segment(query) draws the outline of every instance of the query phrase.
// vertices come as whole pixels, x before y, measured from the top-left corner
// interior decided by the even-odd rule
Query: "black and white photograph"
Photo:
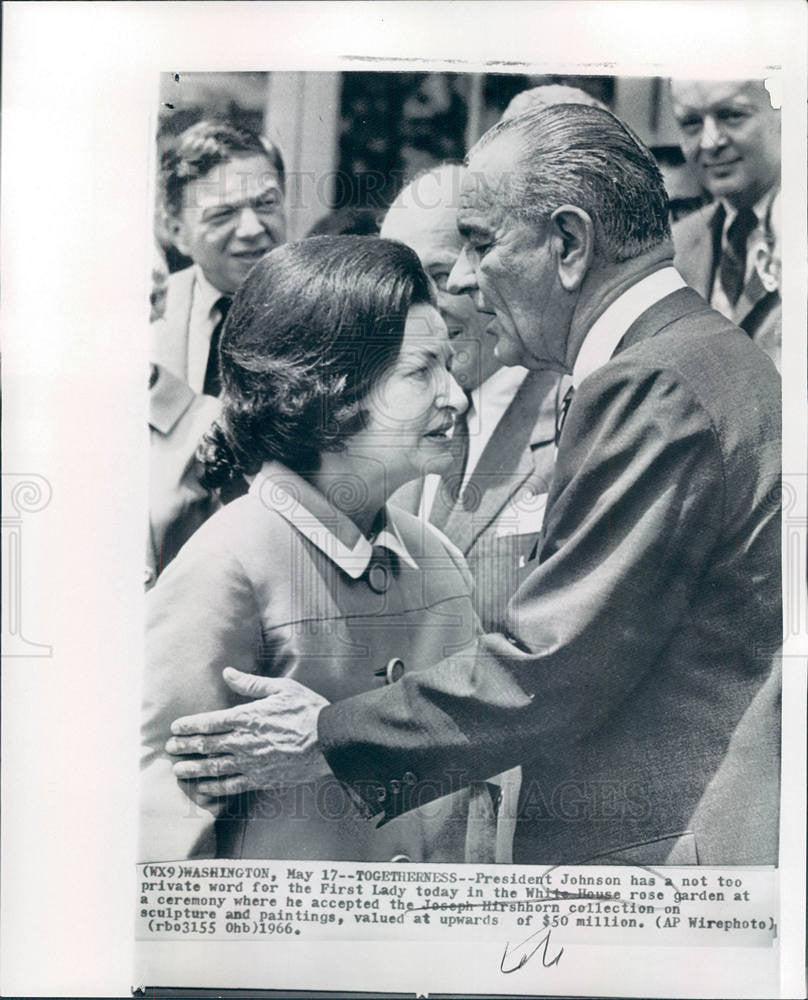
[[[159,260],[151,299],[150,494],[143,796],[145,862],[200,857],[579,864],[775,864],[777,855],[780,648],[780,112],[765,81],[378,73],[302,75],[177,74],[161,79]],[[299,136],[314,123],[321,135],[319,172],[302,161],[287,179],[283,149],[306,149]],[[289,125],[281,144],[265,134],[274,115]],[[319,215],[301,238],[290,235],[313,210]]]
[[[144,28],[181,13],[200,30],[195,46],[158,45],[123,87],[136,114],[89,113],[89,150],[112,128],[132,174],[130,247],[108,244],[105,268],[131,271],[121,310],[100,281],[91,337],[107,325],[97,358],[75,352],[64,388],[31,343],[15,354],[27,308],[8,252],[7,433],[30,385],[54,400],[87,395],[98,373],[105,462],[94,471],[101,438],[74,437],[69,475],[45,447],[21,479],[18,449],[4,467],[4,585],[13,608],[5,623],[4,769],[17,760],[25,728],[7,706],[35,674],[82,657],[95,664],[67,730],[48,782],[74,761],[88,830],[119,801],[124,835],[92,876],[77,866],[70,885],[100,880],[125,895],[114,935],[134,995],[227,995],[229,991],[401,994],[746,997],[795,995],[804,965],[805,530],[805,130],[795,136],[806,59],[780,40],[755,56],[751,27],[766,23],[761,5],[677,3],[676,51],[591,58],[565,33],[530,54],[488,53],[377,48],[392,26],[497,23],[492,4],[380,5],[372,52],[322,40],[303,58],[304,37],[260,47],[258,31],[353,15],[372,24],[371,4],[146,5]],[[48,610],[60,586],[30,582],[47,553],[38,525],[80,509],[64,499],[81,479],[99,516],[82,536],[105,583],[76,584],[68,639],[48,635]],[[680,54],[714,38],[731,7],[750,15],[744,47],[720,63]],[[502,5],[537,28],[570,25],[570,9],[606,14],[615,4]],[[6,787],[5,864],[28,851],[8,813],[34,801],[15,783]],[[229,19],[255,39],[206,59],[204,41]],[[104,183],[77,204],[124,236]],[[5,917],[29,895],[21,879],[5,886]],[[91,639],[80,623],[104,620],[101,601],[122,609]],[[34,134],[12,116],[4,146]],[[34,417],[40,443],[56,411]],[[96,284],[75,262],[76,286]],[[109,30],[116,5],[98,5]],[[61,705],[54,688],[41,719]],[[774,6],[805,28],[788,2]],[[15,991],[26,975],[11,959]],[[630,5],[648,21],[654,4]]]

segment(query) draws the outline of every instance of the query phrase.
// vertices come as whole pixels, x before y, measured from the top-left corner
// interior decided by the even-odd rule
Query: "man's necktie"
[[[222,331],[232,300],[229,296],[221,296],[214,304],[219,313],[219,319],[214,328],[211,336],[209,352],[202,393],[213,396],[218,396],[221,391],[221,381],[219,361],[219,345]]]
[[[565,394],[560,404],[557,408],[556,417],[555,445],[558,447],[563,428],[572,400],[574,393],[574,388],[571,384]]]
[[[452,463],[446,473],[442,475],[440,485],[437,491],[429,517],[430,522],[440,529],[444,527],[452,509],[460,497],[469,451],[469,432],[468,419],[472,406],[471,400],[465,412],[456,418],[453,434],[451,441]]]
[[[747,261],[747,241],[750,234],[758,225],[757,217],[751,208],[743,208],[738,213],[726,232],[726,243],[722,252],[719,274],[721,285],[731,305],[735,306],[744,287]]]

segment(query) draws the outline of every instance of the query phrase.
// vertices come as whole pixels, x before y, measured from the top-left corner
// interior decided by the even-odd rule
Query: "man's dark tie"
[[[430,522],[440,529],[444,527],[451,511],[459,497],[467,463],[469,447],[468,415],[471,408],[471,402],[469,397],[469,405],[465,412],[456,418],[453,435],[451,441],[452,463],[446,473],[442,475],[440,485],[437,491],[429,517]]]
[[[726,233],[727,240],[722,252],[719,274],[722,287],[730,303],[735,306],[744,287],[747,261],[747,241],[750,234],[758,225],[757,217],[751,208],[743,208],[738,213]]]
[[[219,361],[219,345],[222,331],[232,300],[229,296],[221,296],[214,304],[219,313],[219,319],[214,328],[211,336],[209,352],[202,393],[213,396],[218,396],[221,391],[221,381]]]
[[[572,400],[574,393],[574,386],[570,385],[557,409],[556,418],[555,445],[558,446],[563,428]]]

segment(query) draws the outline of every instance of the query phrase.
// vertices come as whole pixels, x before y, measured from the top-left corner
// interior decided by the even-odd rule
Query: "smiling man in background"
[[[284,165],[279,151],[250,132],[222,123],[201,121],[180,135],[177,147],[166,154],[163,165],[164,203],[168,231],[176,247],[193,261],[193,265],[172,275],[168,281],[164,316],[153,324],[151,359],[186,381],[194,392],[218,396],[220,389],[218,366],[218,339],[234,292],[255,262],[287,238],[284,205]]]
[[[405,486],[393,500],[440,528],[463,553],[475,579],[475,605],[485,628],[496,628],[518,583],[519,569],[536,543],[553,468],[557,374],[547,371],[528,372],[523,366],[504,367],[495,356],[496,339],[486,331],[494,315],[478,309],[469,293],[451,294],[447,289],[448,278],[464,245],[457,228],[457,211],[464,168],[458,164],[445,164],[417,176],[402,190],[385,215],[380,235],[408,244],[418,255],[422,265],[437,286],[438,306],[446,323],[455,353],[451,372],[469,397],[468,411],[457,419],[454,466],[442,477],[431,475]]]
[[[781,299],[777,289],[767,289],[757,273],[755,257],[760,234],[768,234],[778,227],[772,219],[772,209],[780,185],[781,139],[780,111],[774,108],[764,81],[746,80],[721,81],[672,80],[671,89],[674,113],[678,123],[683,153],[705,187],[717,202],[681,220],[673,229],[677,267],[689,284],[700,292],[713,306],[744,329],[753,339],[775,344],[769,354],[779,357]],[[772,335],[772,325],[777,327],[776,337]]]

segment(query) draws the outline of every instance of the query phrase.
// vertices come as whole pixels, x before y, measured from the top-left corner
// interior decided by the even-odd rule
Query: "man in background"
[[[674,113],[679,126],[683,153],[704,186],[713,196],[715,203],[681,220],[674,228],[675,265],[687,282],[704,296],[712,306],[743,328],[756,341],[766,329],[766,343],[773,343],[779,353],[781,305],[779,290],[768,291],[757,273],[756,254],[759,233],[772,233],[772,208],[780,183],[780,112],[772,106],[771,97],[763,81],[751,80],[717,81],[673,80],[671,86]]]
[[[220,505],[219,497],[202,485],[202,465],[196,454],[200,441],[220,412],[219,400],[205,394],[194,394],[187,384],[160,365],[151,364],[149,378],[149,514],[144,581],[146,589],[151,589],[162,571],[193,533]]]
[[[202,121],[182,133],[176,148],[166,154],[162,168],[167,229],[177,248],[194,262],[192,266],[169,276],[163,317],[153,323],[151,359],[186,381],[194,392],[217,396],[221,390],[218,367],[218,342],[232,296],[254,263],[287,238],[284,205],[284,165],[279,151],[250,132],[226,124]]]
[[[464,554],[475,579],[475,603],[484,628],[494,628],[503,618],[505,608],[517,585],[519,568],[537,541],[553,466],[557,375],[549,371],[528,372],[524,367],[503,367],[494,355],[495,338],[485,331],[494,316],[477,310],[469,294],[447,292],[447,279],[463,247],[456,223],[463,166],[447,163],[419,175],[399,193],[383,220],[380,236],[401,241],[413,249],[437,287],[438,306],[447,325],[455,354],[451,371],[469,398],[469,408],[456,422],[453,467],[443,477],[429,475],[402,488],[392,502],[421,515],[443,531]]]
[[[517,116],[538,107],[549,106],[554,104],[575,103],[609,110],[600,100],[580,88],[564,84],[543,84],[520,92],[512,98],[501,117],[503,121]]]

